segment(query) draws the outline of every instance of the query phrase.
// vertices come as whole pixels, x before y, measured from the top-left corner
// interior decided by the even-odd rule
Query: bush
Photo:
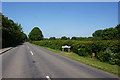
[[[93,55],[91,54],[93,53],[97,54],[94,56],[99,60],[103,62],[107,62],[111,64],[115,64],[119,65],[120,63],[120,50],[119,52],[120,48],[120,42],[117,40],[113,40],[109,41],[111,40],[104,41],[106,40],[98,41],[85,41],[69,40],[44,40],[40,41],[33,41],[30,43],[34,43],[34,44],[47,47],[58,50],[62,50],[62,48],[61,47],[65,45],[71,46],[71,51],[79,55],[80,56],[85,56],[85,57]],[[65,51],[67,51],[66,49]]]

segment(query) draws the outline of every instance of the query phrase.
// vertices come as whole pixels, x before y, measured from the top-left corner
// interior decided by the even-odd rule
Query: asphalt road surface
[[[17,46],[12,49],[8,51],[3,54],[2,55],[2,77],[5,78],[50,78],[48,77],[53,78],[115,78],[117,77],[109,73],[105,72],[101,70],[96,69],[86,65],[70,59],[62,56],[58,54],[47,50],[37,46],[31,44],[26,42],[27,43],[20,44],[22,45]]]

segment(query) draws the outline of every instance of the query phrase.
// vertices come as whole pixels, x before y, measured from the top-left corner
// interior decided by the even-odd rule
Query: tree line
[[[0,22],[1,23],[3,24],[0,26],[2,30],[2,48],[7,47],[21,43],[27,40],[27,36],[23,31],[21,25],[22,24],[15,23],[13,20],[9,19],[7,18],[9,17],[6,17],[3,15],[2,14],[1,12],[0,14],[2,18],[2,22]]]
[[[115,40],[120,39],[120,24],[118,25],[114,28],[110,27],[112,28],[108,28],[103,30],[96,30],[93,34],[92,33],[93,37],[100,38],[103,40]]]
[[[94,37],[77,37],[73,36],[72,38],[64,36],[63,36],[60,38],[52,37],[48,38],[44,38],[44,37],[41,30],[37,27],[34,27],[31,31],[28,36],[29,37],[29,41],[33,41],[46,40],[84,40],[82,41],[91,40],[119,40],[120,38],[120,24],[118,25],[114,28],[109,28],[102,30],[97,30],[91,35]],[[6,46],[10,44],[10,45],[13,44],[14,44],[25,41],[26,39],[27,41],[27,37],[26,35],[22,30],[22,28],[20,24],[14,23],[14,21],[9,19],[7,18],[9,17],[4,17],[4,15],[2,15],[2,21],[3,19],[2,24],[3,30],[2,28],[3,34],[4,35],[3,38],[2,42],[3,40],[3,45]]]
[[[63,36],[60,38],[52,37],[48,38],[44,38],[44,37],[41,30],[37,27],[34,27],[30,33],[29,34],[29,40],[32,41],[47,40],[85,40],[83,41],[90,40],[119,40],[120,38],[120,24],[118,25],[114,28],[109,28],[102,30],[96,30],[92,35],[92,37],[75,37],[75,36],[71,38],[69,37]]]
[[[94,37],[75,37],[75,36],[71,38],[69,37],[63,36],[60,38],[52,37],[48,38],[44,38],[44,37],[41,30],[37,27],[34,27],[31,31],[28,36],[29,37],[27,40],[27,36],[23,31],[21,25],[22,24],[15,23],[13,20],[9,19],[3,15],[2,14],[1,12],[0,15],[2,19],[1,21],[0,19],[0,31],[2,31],[2,41],[0,38],[0,42],[2,42],[2,47],[8,47],[8,46],[17,44],[28,40],[29,38],[29,41],[33,41],[46,40],[119,40],[120,38],[120,24],[113,28],[109,28],[102,30],[97,30],[91,35]]]
[[[60,38],[51,37],[48,39],[45,40],[58,40],[56,39],[65,40],[119,40],[120,38],[120,24],[118,25],[114,28],[109,28],[102,30],[97,30],[91,35],[94,37],[75,37],[75,36],[70,39],[69,37],[64,36]]]

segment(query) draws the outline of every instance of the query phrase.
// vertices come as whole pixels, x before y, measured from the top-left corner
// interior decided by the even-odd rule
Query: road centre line
[[[30,51],[31,55],[33,55],[33,53],[34,52]]]
[[[45,77],[49,80],[51,80],[49,76],[47,76]]]

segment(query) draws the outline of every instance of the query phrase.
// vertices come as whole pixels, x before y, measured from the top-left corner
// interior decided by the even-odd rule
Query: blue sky
[[[92,36],[92,33],[96,30],[103,29],[111,27],[115,27],[118,23],[118,3],[116,2],[3,2],[2,5],[2,13],[6,16],[13,20],[17,23],[21,24],[23,28],[23,30],[28,36],[29,32],[34,28],[32,27],[38,27],[42,30],[44,37],[46,37],[48,38],[52,36],[59,37],[65,36],[70,37],[74,36],[81,37],[87,37]]]

